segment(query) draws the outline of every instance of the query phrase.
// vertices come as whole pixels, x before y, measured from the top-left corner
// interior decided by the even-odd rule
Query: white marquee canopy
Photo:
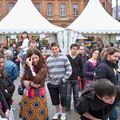
[[[94,34],[98,33],[103,34],[109,33],[107,34],[115,34],[120,33],[120,23],[110,16],[105,10],[102,6],[100,2],[98,1],[100,0],[89,0],[88,4],[87,5],[83,11],[77,19],[66,28],[69,29],[70,29],[81,32],[82,33],[96,33]]]
[[[32,0],[18,0],[14,7],[13,8],[0,22],[0,31],[1,35],[3,33],[19,33],[25,31],[29,32],[30,33],[43,33],[41,32],[48,33],[46,32],[52,33],[56,33],[64,28],[58,27],[52,24],[48,21],[40,14],[31,1]]]

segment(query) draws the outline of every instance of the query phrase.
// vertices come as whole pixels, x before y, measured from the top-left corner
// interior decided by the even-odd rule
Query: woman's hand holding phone
[[[32,63],[31,58],[27,58],[26,60],[26,64],[30,67],[32,67]]]

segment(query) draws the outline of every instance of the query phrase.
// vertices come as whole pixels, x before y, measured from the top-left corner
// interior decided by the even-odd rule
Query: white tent
[[[52,32],[56,33],[61,30],[63,29],[60,27],[58,27],[54,25],[49,22],[40,14],[31,1],[32,0],[18,0],[14,7],[13,8],[8,14],[8,15],[4,17],[0,23],[0,33],[19,33],[25,31],[26,31],[30,33],[40,33],[44,32],[45,33],[49,32],[50,33],[54,33]]]
[[[66,28],[69,29],[70,29],[81,32],[82,33],[86,33],[93,34],[91,33],[100,34],[115,34],[120,33],[120,23],[110,16],[105,10],[102,6],[100,2],[98,1],[100,0],[89,0],[88,4],[87,5],[83,11],[77,19]]]
[[[103,7],[99,1],[100,0],[89,0],[88,4],[87,5],[83,11],[77,19],[66,28],[66,30],[58,33],[59,42],[60,46],[62,49],[63,53],[65,53],[65,54],[69,53],[70,46],[73,42],[74,44],[79,34],[78,33],[78,32],[82,34],[85,35],[89,35],[101,37],[103,41],[105,44],[110,41],[114,42],[115,40],[115,35],[120,33],[120,23],[110,16]],[[76,30],[77,32],[75,32]]]
[[[66,30],[68,29],[61,31],[58,32],[57,36],[59,45],[62,53],[67,54],[69,53],[71,44],[74,43],[75,43],[75,38],[77,38],[78,34],[78,32],[71,30]]]

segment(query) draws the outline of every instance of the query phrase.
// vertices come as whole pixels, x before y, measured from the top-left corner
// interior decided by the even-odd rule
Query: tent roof
[[[55,33],[63,29],[60,27],[58,27],[52,24],[48,21],[40,14],[31,1],[32,0],[18,0],[14,7],[13,8],[8,14],[8,15],[3,18],[0,23],[0,33],[19,33],[24,31],[35,33],[40,33],[44,32],[44,33],[48,32],[52,33],[50,32],[55,32]]]
[[[106,33],[111,34],[120,33],[120,23],[110,16],[105,10],[102,6],[100,2],[98,1],[100,0],[89,0],[88,4],[87,5],[83,11],[77,19],[66,28],[68,29],[72,29],[76,31],[78,31],[82,33],[100,33],[104,34]]]

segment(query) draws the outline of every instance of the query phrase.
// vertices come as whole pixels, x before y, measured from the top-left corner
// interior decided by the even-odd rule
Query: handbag
[[[18,90],[17,90],[19,95],[23,95],[24,94],[24,90],[25,88],[21,83],[18,88]]]

